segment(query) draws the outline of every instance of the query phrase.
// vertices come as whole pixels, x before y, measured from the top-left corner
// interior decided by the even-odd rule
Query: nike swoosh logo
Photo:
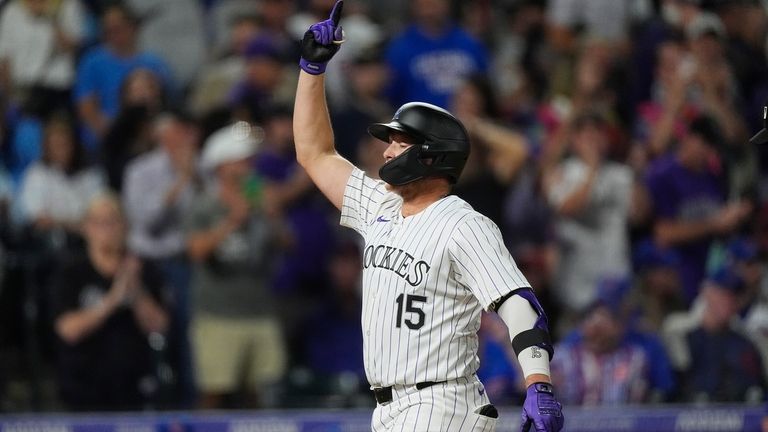
[[[392,219],[384,219],[384,217],[383,216],[379,216],[376,220],[378,222],[388,222]]]

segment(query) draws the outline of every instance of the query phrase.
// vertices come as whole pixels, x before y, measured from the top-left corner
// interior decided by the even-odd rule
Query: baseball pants
[[[377,404],[372,417],[372,432],[399,432],[403,431],[422,432],[446,432],[453,431],[494,432],[498,419],[477,413],[490,402],[481,383],[475,376],[468,378],[462,378],[436,384],[418,391],[415,385],[408,386],[396,385],[392,387],[392,401],[382,404]]]

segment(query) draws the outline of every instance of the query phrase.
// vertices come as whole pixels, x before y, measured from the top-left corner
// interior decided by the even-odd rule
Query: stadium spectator
[[[744,282],[744,288],[737,298],[737,305],[739,314],[743,319],[744,328],[747,334],[761,353],[766,376],[768,377],[768,282],[765,271],[765,264],[758,254],[757,245],[750,237],[744,236],[733,237],[725,246],[723,261],[725,265],[733,266],[734,270]]]
[[[633,25],[649,15],[651,2],[647,0],[629,0],[617,2],[606,0],[554,0],[547,3],[546,19],[546,35],[550,51],[555,54],[549,61],[550,87],[555,94],[572,94],[572,85],[577,83],[579,71],[579,62],[593,63],[589,58],[600,51],[609,52],[615,66],[628,64],[627,59],[630,49],[630,31]],[[590,77],[601,82],[601,70],[591,69]],[[621,87],[629,89],[628,84]]]
[[[249,43],[256,38],[262,27],[257,16],[243,15],[234,17],[229,29],[228,44],[221,49],[221,53],[213,59],[203,68],[191,90],[188,102],[191,110],[196,116],[201,117],[226,106],[228,93],[245,73],[246,64],[245,55]]]
[[[204,408],[225,408],[226,397],[241,390],[251,399],[244,402],[246,406],[268,406],[273,403],[267,390],[282,377],[287,361],[282,332],[276,316],[275,304],[269,288],[270,270],[276,253],[286,239],[282,229],[269,209],[269,192],[252,178],[251,159],[255,153],[258,142],[247,123],[239,122],[217,131],[206,140],[201,160],[204,169],[213,174],[215,181],[208,190],[195,199],[185,218],[187,236],[186,249],[193,263],[192,289],[195,294],[191,332],[196,360],[196,375],[201,394],[200,406]]]
[[[577,330],[565,338],[556,348],[557,354],[552,361],[553,382],[558,388],[567,403],[582,405],[617,405],[647,402],[656,391],[666,392],[671,386],[671,376],[664,377],[663,370],[666,359],[661,351],[650,348],[655,346],[651,338],[644,335],[634,335],[630,330],[624,298],[628,284],[621,279],[608,278],[601,281],[600,294],[586,309]],[[653,371],[654,365],[662,370]]]
[[[748,145],[745,123],[739,111],[745,101],[739,96],[740,90],[733,68],[729,61],[726,53],[728,38],[722,23],[715,14],[705,13],[697,17],[686,30],[692,61],[695,66],[693,89],[696,93],[700,109],[716,121],[723,135],[721,156],[728,180],[727,196],[732,199],[754,197],[758,176],[758,165],[755,156],[757,150],[754,146]]]
[[[325,387],[324,392],[330,394],[338,394],[346,396],[363,394],[368,399],[367,391],[368,387],[363,366],[362,330],[359,324],[362,307],[361,290],[361,272],[362,268],[360,247],[354,239],[342,239],[333,248],[332,256],[329,263],[330,283],[330,295],[317,312],[311,314],[303,323],[302,327],[306,332],[303,337],[306,362],[318,382]]]
[[[650,240],[646,239],[637,243],[633,252],[633,266],[636,282],[635,286],[631,295],[631,301],[637,310],[636,325],[638,329],[649,332],[658,333],[665,319],[670,313],[685,310],[685,304],[678,268],[681,258],[673,251],[660,248]]]
[[[553,0],[548,3],[547,16],[550,28],[548,29],[550,44],[556,49],[563,52],[572,52],[578,44],[580,38],[599,38],[619,45],[628,43],[632,24],[647,16],[651,13],[651,3],[646,0],[634,0],[617,2],[610,0]]]
[[[552,58],[551,48],[546,43],[545,31],[546,3],[538,0],[523,0],[510,3],[502,10],[502,25],[492,26],[496,33],[493,38],[496,46],[492,52],[492,72],[490,76],[496,89],[503,112],[511,112],[514,101],[520,98],[520,94],[528,92],[539,97],[544,93],[548,84],[547,62]]]
[[[465,79],[457,88],[450,102],[451,112],[459,118],[467,129],[473,148],[465,167],[461,179],[452,192],[465,200],[476,210],[487,216],[497,224],[501,223],[504,205],[504,200],[498,198],[506,196],[506,191],[524,164],[528,161],[529,149],[526,138],[516,131],[506,127],[498,121],[498,107],[491,83],[484,75],[474,75]]]
[[[658,63],[658,53],[661,45],[672,40],[681,39],[685,28],[696,16],[702,12],[699,0],[661,0],[658,4],[657,13],[648,17],[640,22],[632,31],[630,62],[632,82],[628,83],[631,87],[632,106],[636,106],[644,101],[651,100],[654,95],[653,85],[654,77]]]
[[[262,149],[255,159],[255,166],[258,174],[275,189],[274,199],[270,199],[271,210],[281,216],[291,231],[296,245],[287,251],[277,272],[274,289],[283,294],[299,292],[310,297],[321,292],[317,287],[324,285],[326,279],[327,257],[327,246],[333,242],[333,232],[328,222],[329,208],[319,196],[318,192],[305,172],[296,162],[293,144],[292,113],[289,107],[277,105],[270,108],[264,123],[264,138]]]
[[[127,165],[136,157],[152,149],[152,124],[156,117],[165,107],[165,98],[159,77],[149,70],[145,69],[136,69],[127,76],[121,90],[121,103],[120,110],[106,133],[101,145],[100,161],[107,177],[110,188],[117,193],[122,192],[123,182]]]
[[[502,233],[516,233],[512,235],[506,235],[504,239],[507,247],[514,255],[519,266],[533,286],[536,286],[537,294],[550,312],[550,325],[554,330],[559,317],[557,307],[550,289],[552,282],[557,253],[557,247],[553,230],[554,213],[543,193],[542,174],[540,162],[531,151],[529,163],[524,164],[510,185],[504,200]]]
[[[203,7],[198,0],[167,0],[160,2],[152,0],[128,0],[124,2],[141,21],[137,40],[138,50],[142,52],[150,52],[162,58],[169,65],[172,81],[180,89],[185,91],[197,75],[207,56],[207,46],[206,33],[202,31],[190,31],[190,29],[201,29],[205,27]]]
[[[214,55],[226,50],[231,42],[228,38],[232,24],[242,17],[251,17],[256,19],[260,35],[269,35],[277,46],[279,51],[285,52],[288,58],[298,58],[299,52],[298,42],[303,34],[296,36],[290,30],[290,19],[307,8],[305,4],[298,4],[292,1],[276,0],[215,0],[209,12],[212,34],[212,46]]]
[[[39,114],[49,113],[55,110],[71,108],[70,93],[75,74],[75,57],[85,37],[85,14],[79,0],[62,0],[58,1],[38,0],[14,0],[2,9],[0,16],[0,94],[8,94],[11,101]]]
[[[732,144],[746,142],[747,138],[743,120],[740,118],[737,106],[738,89],[732,68],[727,59],[725,49],[727,35],[722,23],[717,16],[711,13],[705,12],[697,16],[686,28],[686,35],[690,56],[686,61],[691,62],[685,67],[690,67],[692,71],[692,84],[696,93],[694,100],[700,110],[713,118],[717,123],[723,136],[723,144]]]
[[[161,260],[177,258],[185,249],[184,236],[181,221],[193,198],[195,189],[200,186],[200,179],[197,170],[197,132],[190,118],[179,112],[163,112],[152,126],[156,145],[155,149],[133,160],[126,169],[123,196],[130,228],[128,240],[129,248],[138,255],[146,259]]]
[[[670,37],[659,44],[656,51],[657,59],[651,99],[638,105],[637,112],[640,120],[635,129],[637,137],[645,143],[651,159],[665,155],[674,141],[684,135],[685,123],[702,114],[708,115],[717,123],[723,137],[723,148],[738,156],[746,150],[742,144],[746,140],[744,123],[739,114],[738,87],[731,67],[726,60],[724,44],[726,35],[721,21],[714,14],[698,11],[696,6],[691,10],[685,26],[685,39]],[[689,3],[682,1],[686,8]],[[741,164],[746,163],[741,157]]]
[[[447,108],[450,99],[464,78],[476,73],[487,73],[489,66],[488,54],[483,46],[455,24],[450,18],[450,2],[446,0],[415,0],[411,5],[412,20],[404,30],[394,36],[388,45],[386,56],[392,75],[389,93],[391,106],[399,106],[408,101],[423,101]]]
[[[287,53],[281,50],[269,34],[259,35],[248,44],[245,53],[246,65],[244,74],[239,81],[230,91],[228,99],[228,104],[232,110],[234,117],[239,120],[253,122],[261,121],[270,106],[279,103],[288,103],[293,100],[283,93],[282,88],[290,74],[287,73],[283,63],[286,59]]]
[[[252,17],[258,21],[262,21],[260,10],[260,1],[244,0],[212,0],[206,2],[206,32],[208,33],[209,51],[215,57],[228,50],[231,42],[230,37],[230,32],[234,23],[241,17]],[[290,3],[289,6],[293,6],[293,2],[279,2],[282,3]]]
[[[673,249],[680,256],[681,262],[680,268],[685,300],[689,303],[695,298],[701,281],[705,274],[705,266],[711,243],[716,237],[734,232],[752,212],[752,204],[745,201],[725,203],[725,179],[720,167],[716,166],[718,147],[722,145],[723,139],[716,122],[708,117],[700,116],[689,125],[688,130],[673,153],[656,161],[649,167],[646,178],[646,184],[652,200],[654,220],[653,232],[654,240],[658,246]]]
[[[298,42],[303,34],[296,38],[289,27],[291,18],[297,15],[296,5],[294,2],[278,0],[260,0],[259,9],[259,15],[264,34],[269,34],[281,51],[288,53],[288,58],[296,58],[300,55]]]
[[[145,68],[151,70],[160,77],[164,87],[169,88],[171,84],[168,68],[163,60],[153,54],[140,51],[137,44],[138,18],[127,8],[116,3],[104,9],[101,19],[104,43],[91,49],[82,56],[78,68],[74,92],[74,96],[79,116],[86,129],[84,136],[87,148],[94,152],[99,141],[103,137],[112,121],[117,114],[120,106],[120,90],[123,82],[130,72],[137,68]]]
[[[680,30],[684,31],[704,10],[702,6],[704,2],[700,0],[662,0],[660,10],[660,14],[666,24],[672,27],[676,30]]]
[[[192,403],[193,393],[191,358],[187,336],[189,317],[189,288],[190,266],[185,253],[185,236],[183,226],[183,218],[191,207],[196,191],[202,184],[197,168],[198,132],[191,119],[182,112],[168,111],[159,115],[151,125],[156,148],[132,160],[126,168],[122,196],[129,225],[128,247],[132,253],[156,265],[168,281],[171,312],[171,330],[169,334],[173,363],[179,375],[180,404],[188,405]]]
[[[338,125],[334,130],[336,141],[336,148],[342,156],[350,160],[358,160],[358,151],[366,151],[360,148],[361,143],[369,137],[366,125],[379,121],[387,116],[391,109],[384,94],[389,81],[389,75],[380,46],[369,46],[358,55],[351,58],[340,76],[344,77],[346,96],[342,102],[336,103],[331,113],[333,124]]]
[[[90,202],[83,223],[83,230],[87,245],[85,256],[69,257],[57,274],[52,293],[54,301],[55,330],[60,339],[57,361],[58,385],[62,400],[69,409],[80,411],[141,409],[151,405],[159,384],[149,338],[154,333],[162,334],[167,330],[169,318],[162,294],[163,280],[154,268],[126,252],[125,243],[125,223],[118,200],[110,195],[101,195]]]
[[[752,114],[760,112],[768,94],[765,77],[768,76],[768,59],[765,54],[766,45],[765,28],[768,18],[764,5],[756,1],[721,1],[714,4],[713,10],[721,20],[727,36],[726,46],[724,50],[732,69],[735,83],[738,87],[742,119],[748,124],[750,130],[757,130],[761,128],[760,117]]]
[[[694,69],[690,56],[681,40],[671,38],[660,43],[655,52],[656,58],[653,81],[651,87],[651,97],[647,100],[639,103],[636,109],[636,119],[634,135],[641,145],[644,159],[642,165],[636,168],[646,169],[647,162],[665,155],[668,151],[675,138],[681,136],[686,126],[685,121],[697,112],[697,108],[690,100],[691,92],[690,87],[693,79]]]
[[[99,171],[86,165],[82,147],[77,139],[74,127],[66,117],[54,117],[45,124],[43,141],[42,158],[27,169],[21,183],[18,200],[22,224],[31,228],[35,237],[43,240],[43,244],[54,249],[60,249],[68,244],[79,235],[81,221],[90,200],[105,189],[104,179]]]
[[[742,315],[754,304],[758,297],[764,281],[764,273],[763,263],[760,261],[756,244],[750,239],[743,235],[736,235],[731,238],[720,247],[722,256],[720,265],[726,265],[731,266],[743,282],[743,289],[737,299],[739,314]],[[712,250],[709,257],[710,263],[718,261],[718,250]]]
[[[257,174],[275,190],[269,206],[277,213],[291,234],[292,244],[281,253],[276,261],[271,287],[279,300],[277,304],[291,352],[299,351],[304,343],[305,329],[301,324],[329,292],[328,279],[329,260],[328,248],[334,241],[334,233],[330,224],[331,208],[321,196],[305,172],[296,161],[293,142],[292,113],[289,107],[277,105],[270,108],[264,121],[264,140],[260,151],[254,160]]]
[[[579,114],[574,121],[571,138],[572,156],[564,161],[554,170],[546,174],[545,185],[547,196],[557,215],[556,229],[560,256],[555,285],[558,300],[567,311],[574,312],[583,309],[594,301],[598,281],[605,276],[628,274],[629,269],[629,242],[627,236],[627,227],[632,204],[633,180],[630,169],[625,165],[607,159],[608,141],[606,120],[595,112]]]
[[[702,300],[701,313],[687,314],[681,313],[670,315],[663,327],[664,340],[674,366],[681,374],[680,398],[690,402],[738,402],[762,400],[766,386],[763,362],[757,349],[744,332],[738,316],[738,296],[743,288],[743,281],[730,267],[726,266],[716,270],[703,281],[701,293]]]

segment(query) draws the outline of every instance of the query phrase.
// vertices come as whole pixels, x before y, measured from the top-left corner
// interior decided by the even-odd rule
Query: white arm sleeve
[[[509,331],[511,341],[516,336],[524,331],[534,328],[538,316],[536,312],[526,299],[517,295],[513,295],[501,304],[497,312],[507,326]],[[542,374],[550,376],[549,353],[545,350],[534,346],[526,348],[517,355],[524,377],[527,377],[533,374]]]

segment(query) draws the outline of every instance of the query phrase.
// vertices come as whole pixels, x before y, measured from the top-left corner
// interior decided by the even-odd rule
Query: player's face
[[[383,154],[386,163],[395,158],[414,145],[417,140],[409,135],[398,131],[391,131],[389,138],[389,145]]]

